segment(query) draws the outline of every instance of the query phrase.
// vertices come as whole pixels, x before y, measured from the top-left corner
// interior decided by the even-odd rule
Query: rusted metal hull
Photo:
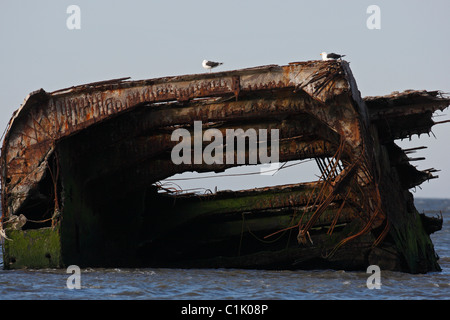
[[[448,107],[449,100],[435,92],[410,92],[388,97],[361,98],[347,61],[310,61],[215,73],[135,81],[120,79],[79,86],[48,93],[42,89],[29,95],[9,123],[2,148],[2,221],[5,230],[11,229],[12,219],[21,215],[27,220],[22,229],[55,228],[60,239],[58,266],[73,264],[89,266],[200,266],[269,268],[297,268],[334,267],[356,269],[375,261],[387,269],[415,272],[425,272],[439,269],[431,241],[420,222],[408,189],[432,177],[433,170],[420,172],[410,165],[402,150],[395,145],[394,139],[431,130],[433,111]],[[173,164],[169,153],[177,143],[170,136],[177,127],[193,132],[193,121],[203,121],[202,132],[213,127],[223,133],[228,129],[279,129],[279,160],[315,159],[322,174],[318,182],[204,196],[194,195],[160,194],[158,182],[177,173],[188,171],[221,171],[237,165],[224,160],[219,164]],[[7,254],[6,267],[14,268],[18,258]],[[396,127],[395,122],[406,115],[412,119]],[[6,250],[14,243],[6,241]]]

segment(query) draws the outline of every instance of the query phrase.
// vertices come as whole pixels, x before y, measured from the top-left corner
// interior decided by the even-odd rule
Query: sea
[[[420,212],[425,212],[428,216],[442,213],[444,220],[443,229],[431,235],[442,271],[425,274],[412,274],[379,270],[379,286],[368,285],[371,274],[365,271],[352,272],[341,270],[286,271],[229,269],[190,269],[144,268],[133,269],[123,268],[84,268],[80,270],[79,287],[73,285],[78,283],[69,277],[73,275],[65,269],[24,270],[3,270],[3,260],[0,260],[0,300],[180,300],[191,306],[190,301],[198,302],[204,300],[250,300],[254,302],[272,300],[448,300],[450,296],[450,199],[415,199],[416,206]]]

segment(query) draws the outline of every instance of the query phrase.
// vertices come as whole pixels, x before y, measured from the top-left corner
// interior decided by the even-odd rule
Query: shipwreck
[[[86,84],[50,92],[42,89],[31,93],[11,118],[5,133],[1,153],[1,229],[3,241],[4,268],[59,268],[75,265],[86,267],[200,267],[294,269],[335,268],[350,270],[364,270],[373,263],[382,269],[418,273],[441,270],[429,234],[441,229],[442,219],[422,215],[416,210],[410,189],[436,177],[436,169],[418,170],[409,155],[416,150],[405,150],[396,145],[395,140],[429,133],[434,125],[433,114],[448,107],[450,99],[439,91],[412,90],[383,96],[362,98],[348,63],[344,61],[305,61],[220,72],[168,77],[136,81],[125,78]],[[300,175],[297,183],[234,191],[221,191],[202,194],[177,192],[163,186],[160,181],[182,172],[221,172],[238,165],[236,161],[221,161],[210,164],[193,162],[176,164],[171,160],[171,151],[178,142],[170,138],[174,130],[182,128],[194,135],[194,121],[201,121],[201,130],[216,129],[223,134],[222,145],[226,145],[225,134],[227,129],[278,129],[278,162],[306,159],[315,161],[321,173],[316,181],[303,181]]]

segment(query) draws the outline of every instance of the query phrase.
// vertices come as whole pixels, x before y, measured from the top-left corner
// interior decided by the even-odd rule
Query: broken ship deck
[[[386,96],[361,98],[347,61],[310,61],[292,63],[284,66],[272,65],[239,70],[132,81],[126,78],[81,85],[48,93],[42,89],[30,94],[9,122],[2,147],[1,166],[2,227],[4,231],[4,268],[41,268],[74,265],[94,267],[222,267],[288,269],[334,268],[353,270],[376,264],[383,270],[397,270],[414,273],[441,270],[428,231],[443,223],[418,214],[409,190],[434,177],[435,168],[422,171],[410,164],[409,150],[403,150],[393,141],[431,132],[433,112],[449,107],[450,100],[437,91],[407,91]],[[177,142],[171,141],[171,133],[177,128],[184,128],[193,133],[193,121],[203,121],[203,131],[213,127],[224,133],[226,129],[279,129],[279,162],[314,158],[322,175],[316,182],[305,182],[299,177],[299,183],[238,191],[222,191],[205,195],[162,192],[159,181],[185,171],[220,172],[237,164],[173,164],[169,153]]]

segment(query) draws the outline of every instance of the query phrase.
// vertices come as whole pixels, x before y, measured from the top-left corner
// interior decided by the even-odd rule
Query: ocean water
[[[340,270],[288,271],[245,270],[237,269],[167,269],[163,268],[115,269],[91,268],[81,269],[80,289],[69,289],[66,284],[70,274],[63,270],[52,269],[38,270],[0,270],[0,300],[67,300],[71,299],[90,300],[136,300],[140,299],[171,300],[223,300],[227,299],[242,300],[320,300],[342,299],[349,300],[358,299],[378,300],[419,299],[446,300],[450,299],[450,200],[416,199],[416,207],[430,215],[442,211],[444,218],[443,229],[431,236],[443,271],[416,275],[381,270],[381,289],[369,289],[366,284],[369,274],[363,271],[357,272],[348,272]]]

